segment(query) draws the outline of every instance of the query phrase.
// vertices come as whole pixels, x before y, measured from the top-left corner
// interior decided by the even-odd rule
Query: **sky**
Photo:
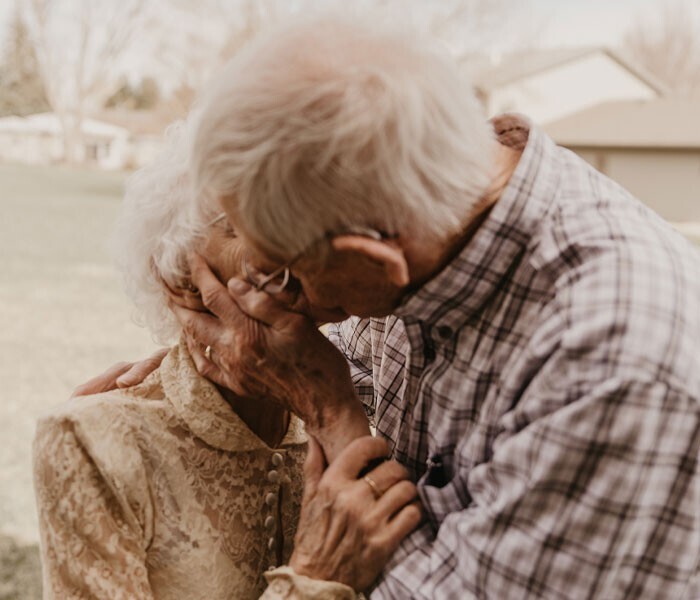
[[[626,28],[633,22],[636,16],[662,4],[664,0],[531,0],[535,19],[544,19],[547,25],[543,45],[570,45],[613,44],[617,42]],[[14,5],[14,0],[0,0],[0,39],[4,39],[4,30]],[[515,5],[520,4],[521,0],[510,0]]]
[[[544,19],[546,28],[542,44],[546,46],[598,45],[618,45],[625,31],[639,18],[656,10],[664,4],[664,0],[532,0],[534,12]]]
[[[538,31],[537,45],[545,47],[596,45],[616,46],[621,42],[624,32],[642,16],[658,10],[668,0],[530,0],[531,14],[525,16],[523,28]],[[16,0],[0,0],[0,45],[4,42],[8,22]],[[133,69],[146,68],[142,51],[138,61],[134,62]],[[515,8],[523,6],[522,0],[510,0]],[[130,78],[143,77],[137,72],[131,72]],[[688,0],[696,3],[700,6],[700,0]],[[426,0],[426,2],[439,2],[441,0]]]

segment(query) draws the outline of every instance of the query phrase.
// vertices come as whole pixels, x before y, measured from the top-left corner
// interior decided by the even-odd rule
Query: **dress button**
[[[271,516],[267,516],[264,522],[264,527],[267,529],[272,529],[274,526],[274,518]]]
[[[274,453],[271,458],[272,465],[276,467],[282,466],[283,462],[283,456],[279,453]]]
[[[274,493],[270,492],[271,493],[267,493],[264,500],[266,505],[270,507],[271,507],[275,504],[276,496]]]
[[[280,478],[279,473],[278,471],[274,470],[270,470],[267,475],[267,477],[268,481],[274,484],[278,483]]]
[[[271,550],[275,547],[275,539],[272,537],[271,536],[268,540],[267,545],[268,549]]]

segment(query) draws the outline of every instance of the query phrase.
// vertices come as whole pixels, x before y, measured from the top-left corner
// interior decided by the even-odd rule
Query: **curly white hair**
[[[161,343],[170,343],[180,334],[180,327],[167,305],[167,297],[163,280],[172,288],[185,286],[189,273],[186,257],[202,238],[211,217],[202,203],[196,201],[189,174],[189,148],[197,115],[193,113],[187,120],[173,124],[166,132],[164,149],[152,163],[134,173],[127,181],[125,195],[111,243],[112,254],[122,275],[125,290],[135,306],[135,321],[149,328],[155,340]]]

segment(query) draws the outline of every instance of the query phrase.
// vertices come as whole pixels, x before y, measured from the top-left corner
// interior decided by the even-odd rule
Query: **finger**
[[[332,477],[339,477],[343,479],[356,479],[364,466],[372,460],[387,456],[389,451],[386,441],[380,438],[376,438],[371,436],[365,436],[353,440],[341,453],[328,468],[328,475]]]
[[[134,363],[124,362],[119,362],[111,367],[102,374],[92,378],[87,382],[76,387],[73,391],[71,397],[89,395],[100,393],[116,389],[117,385],[116,381],[120,376],[131,368]]]
[[[162,361],[169,351],[169,348],[161,349],[145,360],[133,364],[130,369],[125,372],[116,379],[116,386],[121,389],[131,387],[140,383],[152,372],[158,368]]]
[[[191,277],[193,282],[199,290],[204,305],[213,313],[221,318],[234,319],[240,316],[240,310],[229,294],[228,290],[218,279],[211,270],[205,260],[199,255],[195,253],[188,258],[191,271]]]
[[[192,290],[181,288],[174,288],[170,286],[166,280],[161,277],[160,279],[161,283],[170,302],[177,305],[193,310],[206,311],[207,309],[202,301],[200,293],[198,289]]]
[[[381,496],[394,485],[403,480],[407,480],[408,474],[405,468],[394,460],[386,461],[365,475],[373,482],[377,489],[377,493]],[[358,483],[362,483],[368,489],[374,493],[374,491],[368,483],[360,479]]]
[[[374,517],[381,521],[388,521],[392,518],[403,508],[417,499],[417,490],[414,484],[406,480],[399,482],[388,489],[377,501],[372,507],[370,511]]]
[[[232,297],[243,312],[249,317],[271,326],[283,327],[292,319],[302,318],[298,312],[291,310],[290,306],[282,302],[264,291],[258,291],[249,283],[240,279],[234,278],[228,281],[228,289]]]
[[[420,524],[423,518],[423,511],[420,503],[414,502],[402,508],[394,518],[390,520],[380,536],[384,538],[384,542],[390,549],[392,555],[399,543]]]
[[[169,306],[180,324],[187,339],[191,339],[204,348],[208,345],[213,346],[218,342],[222,325],[221,321],[214,316],[204,313],[188,309],[172,303]]]

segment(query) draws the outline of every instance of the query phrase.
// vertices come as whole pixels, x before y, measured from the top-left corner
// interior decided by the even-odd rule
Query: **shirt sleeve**
[[[76,426],[67,419],[42,419],[38,425],[33,447],[35,488],[39,518],[45,598],[109,598],[117,600],[135,598],[146,599],[153,598],[145,563],[146,554],[143,534],[138,524],[125,508],[126,503],[117,490],[100,471],[76,431]]]
[[[574,598],[580,596],[618,598],[687,597],[684,587],[698,570],[700,514],[699,474],[700,432],[697,404],[682,388],[659,380],[652,371],[629,377],[598,371],[597,382],[586,367],[585,348],[561,349],[529,386],[514,409],[501,420],[502,433],[496,437],[491,460],[458,473],[442,492],[454,500],[458,493],[467,499],[464,510],[448,514],[437,529],[428,522],[404,541],[370,598],[502,598],[525,597]]]
[[[371,417],[374,413],[374,390],[372,360],[372,348],[370,320],[352,317],[343,322],[329,325],[327,333],[329,340],[341,351],[348,361],[351,373],[351,377],[359,397]]]

